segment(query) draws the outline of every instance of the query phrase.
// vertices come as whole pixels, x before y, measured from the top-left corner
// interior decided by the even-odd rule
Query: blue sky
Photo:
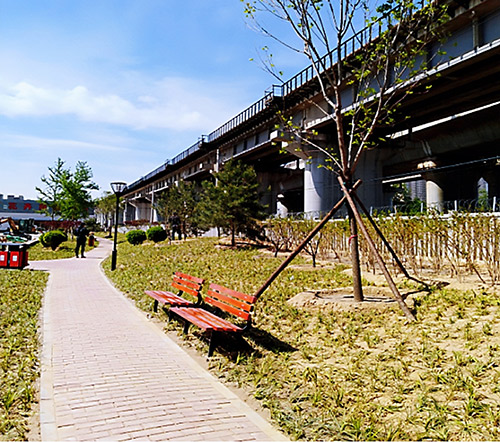
[[[0,0],[0,194],[24,195],[26,199],[38,197],[34,187],[42,185],[40,179],[60,156],[73,171],[76,161],[86,161],[93,171],[95,180],[102,189],[93,196],[100,196],[113,180],[133,182],[196,142],[199,136],[210,132],[263,96],[265,90],[276,81],[254,61],[264,45],[271,46],[277,64],[288,78],[307,64],[303,58],[292,55],[249,27],[243,12],[243,4],[236,0]]]

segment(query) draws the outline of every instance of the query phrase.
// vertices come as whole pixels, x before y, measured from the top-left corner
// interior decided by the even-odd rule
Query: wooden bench
[[[200,305],[202,301],[201,290],[205,279],[195,277],[190,275],[175,271],[171,285],[173,288],[180,291],[176,294],[170,291],[149,290],[145,291],[146,294],[154,299],[153,311],[157,312],[159,303],[163,306],[169,305],[171,307],[194,307]],[[194,299],[193,301],[184,297],[182,297],[186,294],[190,295]]]
[[[237,334],[241,334],[251,326],[251,319],[254,305],[258,297],[249,295],[212,283],[209,288],[203,303],[214,307],[223,312],[231,314],[239,323],[234,323],[222,318],[202,307],[172,307],[169,312],[181,318],[184,322],[184,333],[187,334],[191,323],[206,331],[210,337],[209,346],[208,357],[212,356],[216,343],[216,338],[221,334],[230,333]]]

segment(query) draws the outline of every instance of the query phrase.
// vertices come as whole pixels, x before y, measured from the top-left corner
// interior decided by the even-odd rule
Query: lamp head
[[[114,182],[110,183],[112,189],[114,193],[118,195],[119,194],[125,189],[126,185],[126,183],[124,182]]]

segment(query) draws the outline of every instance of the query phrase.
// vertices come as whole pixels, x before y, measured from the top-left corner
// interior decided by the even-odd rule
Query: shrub
[[[66,233],[59,230],[54,230],[47,232],[40,237],[41,244],[45,247],[50,247],[53,251],[60,245],[64,242],[68,240]]]
[[[167,237],[167,233],[163,227],[159,226],[153,226],[155,227],[150,227],[146,232],[147,239],[156,243],[157,242],[164,241]]]
[[[133,245],[138,245],[143,243],[146,239],[146,233],[142,230],[132,230],[126,233],[126,238],[129,243]]]

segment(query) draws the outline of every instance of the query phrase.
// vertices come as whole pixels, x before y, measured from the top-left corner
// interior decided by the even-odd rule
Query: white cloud
[[[111,152],[128,151],[129,149],[109,144],[96,143],[66,139],[45,138],[43,137],[18,135],[12,134],[2,134],[2,139],[0,144],[0,148],[5,145],[5,150],[13,151],[11,149],[27,149],[32,152],[41,151],[78,151],[76,152],[84,151]]]
[[[11,118],[22,117],[46,117],[66,115],[74,116],[83,121],[117,125],[140,129],[158,128],[176,130],[196,130],[204,132],[213,130],[241,109],[239,103],[235,103],[235,86],[209,84],[201,81],[172,77],[153,82],[145,78],[135,78],[143,83],[135,86],[136,97],[126,97],[115,93],[103,94],[95,94],[85,86],[79,85],[69,89],[41,87],[24,81],[10,86],[0,86],[0,114]]]

